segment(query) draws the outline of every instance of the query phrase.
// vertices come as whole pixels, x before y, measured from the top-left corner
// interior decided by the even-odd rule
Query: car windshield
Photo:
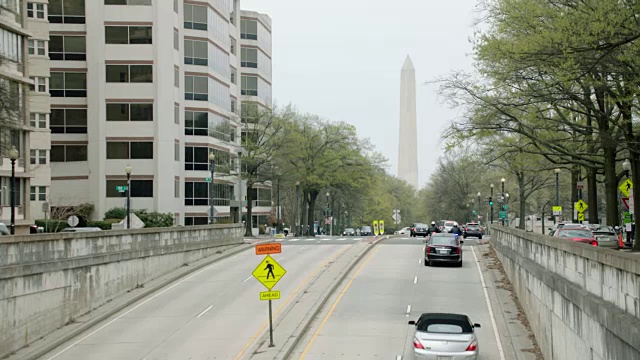
[[[370,231],[373,229],[369,226],[363,226],[361,229],[361,231]]]
[[[576,238],[589,238],[593,237],[591,232],[587,230],[575,229],[563,229],[559,231],[559,237]]]
[[[346,228],[345,231],[348,232],[352,232],[355,230],[352,228]]]
[[[457,319],[437,318],[435,319],[425,319],[418,322],[417,327],[417,331],[436,333],[469,333],[473,332],[473,329],[468,321]]]
[[[474,230],[479,228],[480,227],[476,224],[467,224],[467,228],[470,229],[474,229]]]
[[[458,245],[458,241],[455,236],[432,236],[431,242],[431,245],[439,245],[456,246]]]
[[[446,221],[445,226],[450,227],[452,227],[456,224],[453,222],[447,222]]]

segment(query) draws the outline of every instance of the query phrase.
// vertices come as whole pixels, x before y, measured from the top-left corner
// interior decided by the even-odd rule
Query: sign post
[[[281,253],[282,250],[281,243],[257,244],[255,248],[256,255],[266,255],[251,274],[262,284],[266,287],[268,291],[260,292],[260,300],[268,300],[269,304],[269,334],[270,342],[269,347],[274,347],[273,336],[273,323],[272,300],[276,299],[280,299],[280,291],[272,289],[286,273],[286,270],[269,255],[272,254]]]

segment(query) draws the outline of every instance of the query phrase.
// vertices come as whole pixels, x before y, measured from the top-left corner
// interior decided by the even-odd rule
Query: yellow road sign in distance
[[[379,220],[379,233],[380,235],[384,235],[384,220]]]
[[[270,291],[275,285],[285,274],[286,270],[269,255],[267,255],[260,263],[251,274]]]
[[[588,208],[589,207],[588,204],[581,199],[575,203],[574,206],[578,213],[584,213]]]
[[[264,292],[260,292],[260,300],[269,300],[280,299],[280,291],[268,291]]]
[[[627,197],[629,196],[630,192],[630,191],[633,187],[633,184],[631,180],[630,179],[627,179],[619,186],[619,190]]]
[[[578,221],[583,221],[585,220],[585,216],[584,213],[578,213]]]

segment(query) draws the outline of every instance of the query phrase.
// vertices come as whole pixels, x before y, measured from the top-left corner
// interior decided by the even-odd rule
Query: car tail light
[[[460,247],[456,247],[456,254],[461,254],[461,248]]]
[[[592,246],[598,246],[598,242],[596,240],[592,240],[591,243]]]
[[[477,348],[477,340],[475,340],[467,347],[466,351],[475,351]]]
[[[425,350],[424,349],[424,347],[417,338],[414,338],[413,345],[414,343],[414,348],[419,349]]]

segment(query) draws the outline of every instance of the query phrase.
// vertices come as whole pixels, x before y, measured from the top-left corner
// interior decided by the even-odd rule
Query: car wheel
[[[463,235],[463,238],[466,239],[467,239],[467,235]]]
[[[456,264],[456,267],[462,267],[463,264],[462,259],[461,259],[459,263]]]
[[[482,239],[482,235],[481,234],[478,238],[480,241]]]
[[[424,266],[428,266],[427,267],[431,265],[430,263],[427,259],[426,257],[424,260]]]

